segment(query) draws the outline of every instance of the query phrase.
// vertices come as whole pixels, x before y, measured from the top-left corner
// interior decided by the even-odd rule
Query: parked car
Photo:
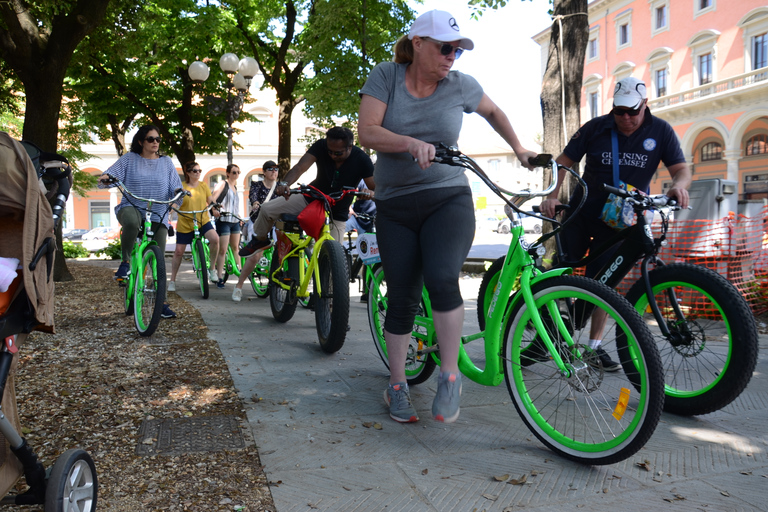
[[[522,218],[522,222],[525,232],[531,232],[539,235],[542,231],[541,220],[534,217],[526,216]],[[498,223],[496,231],[503,234],[507,234],[510,232],[511,222],[509,218],[505,218]]]
[[[477,216],[476,219],[476,231],[496,231],[497,226],[499,222],[498,218],[491,216]]]
[[[110,229],[112,228],[103,226],[92,229],[86,233],[82,235],[81,240],[91,240],[102,239],[105,234],[112,230]]]
[[[63,241],[80,240],[82,236],[89,231],[85,229],[63,229],[62,232],[62,237]]]
[[[109,231],[102,236],[101,239],[106,240],[110,240],[110,241],[114,240],[119,239],[121,230],[121,228],[117,228]]]

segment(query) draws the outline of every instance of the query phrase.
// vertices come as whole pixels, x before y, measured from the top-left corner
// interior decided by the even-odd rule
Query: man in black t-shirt
[[[350,129],[337,126],[327,131],[326,138],[316,141],[299,161],[286,175],[276,188],[275,195],[283,195],[287,201],[271,201],[263,205],[253,228],[254,235],[249,244],[240,250],[240,256],[248,256],[254,252],[269,245],[267,234],[280,216],[285,213],[297,215],[307,206],[308,200],[301,194],[288,194],[289,187],[299,179],[314,163],[317,167],[317,177],[310,184],[325,193],[336,192],[346,186],[356,188],[361,179],[372,192],[375,187],[373,176],[373,164],[369,156],[362,150],[354,145],[354,136]],[[333,222],[331,226],[331,235],[338,241],[342,241],[349,207],[355,196],[349,195],[342,200],[336,203],[332,209]]]

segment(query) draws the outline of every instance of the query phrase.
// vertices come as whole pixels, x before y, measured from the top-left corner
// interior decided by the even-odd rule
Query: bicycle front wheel
[[[269,294],[269,277],[268,273],[271,266],[272,255],[274,251],[274,247],[270,247],[265,249],[259,262],[255,267],[249,277],[249,281],[255,294],[261,298],[266,298]],[[244,260],[242,264],[244,266]]]
[[[162,253],[157,245],[150,245],[145,250],[136,277],[134,293],[135,312],[134,316],[136,328],[141,336],[149,336],[153,334],[159,323],[166,294],[166,278],[165,263]]]
[[[629,301],[641,315],[650,329],[660,353],[663,367],[666,393],[665,410],[676,414],[697,415],[716,411],[732,402],[748,385],[756,365],[758,348],[758,334],[754,318],[746,301],[732,283],[718,273],[701,266],[682,263],[658,267],[649,273],[650,284],[664,324],[671,332],[666,338],[658,327],[659,323],[651,311],[644,281],[640,280],[633,285],[627,295]]]
[[[406,377],[409,385],[415,385],[426,381],[432,374],[436,367],[436,361],[424,350],[436,344],[436,339],[429,337],[430,313],[423,292],[423,296],[418,309],[408,347],[405,368]],[[384,274],[383,267],[378,266],[371,277],[367,277],[372,270],[369,266],[364,268],[364,279],[368,278],[368,314],[369,324],[376,349],[385,366],[389,369],[388,353],[384,331],[384,327],[388,304],[388,297],[386,280]]]
[[[204,244],[201,239],[196,239],[192,246],[192,252],[193,264],[198,280],[202,297],[206,300],[209,296],[209,287],[208,264],[205,255]]]
[[[531,321],[532,311],[521,301],[507,315],[504,322],[503,362],[506,384],[518,412],[528,427],[541,442],[560,455],[582,463],[594,465],[610,464],[626,459],[642,448],[655,430],[662,410],[664,397],[661,364],[649,331],[628,302],[612,289],[594,280],[575,276],[558,276],[539,282],[532,288],[537,310],[542,318],[545,329],[567,369],[562,374]],[[596,347],[590,347],[590,338],[602,339],[601,347],[611,358],[622,353],[632,361],[621,360],[624,370],[611,372],[604,367]]]
[[[321,245],[317,260],[319,281],[315,280],[314,304],[316,327],[319,342],[323,351],[327,353],[333,353],[341,349],[345,341],[349,317],[349,286],[347,270],[345,266],[343,250],[339,244],[332,240],[327,240]]]

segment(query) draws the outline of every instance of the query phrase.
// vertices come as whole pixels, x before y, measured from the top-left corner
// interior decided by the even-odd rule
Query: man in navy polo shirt
[[[589,120],[574,134],[561,155],[556,159],[557,163],[570,167],[587,155],[583,177],[588,186],[587,199],[583,208],[565,231],[561,233],[561,241],[566,261],[580,260],[591,246],[598,246],[616,232],[599,218],[609,193],[603,190],[603,184],[613,184],[613,170],[612,131],[616,132],[618,143],[619,178],[641,190],[647,190],[660,162],[664,163],[673,180],[667,195],[675,199],[684,208],[688,207],[689,197],[687,189],[691,182],[691,173],[672,127],[665,121],[653,116],[647,106],[646,86],[640,79],[629,77],[617,82],[614,92],[612,113]],[[561,203],[556,199],[566,172],[561,170],[558,174],[557,188],[541,204],[542,214],[554,218],[555,207]],[[587,266],[585,275],[593,277],[610,257],[610,252]],[[606,371],[616,371],[621,367],[609,359],[602,349],[597,349]],[[581,200],[583,191],[578,187],[568,203],[575,207]],[[599,340],[593,340],[595,348],[599,347]]]

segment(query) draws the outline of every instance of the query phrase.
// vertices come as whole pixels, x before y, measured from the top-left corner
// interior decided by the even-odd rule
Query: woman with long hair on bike
[[[238,254],[241,230],[240,221],[232,215],[221,215],[216,221],[216,228],[219,238],[219,250],[216,258],[217,278],[216,283],[218,288],[225,288],[223,278],[224,272],[224,266],[228,245],[232,247],[233,253]],[[221,211],[236,213],[240,213],[240,203],[237,191],[237,181],[241,172],[239,166],[230,163],[226,169],[226,179],[217,184],[213,192],[213,198],[222,205]]]
[[[132,141],[130,151],[118,159],[100,178],[99,188],[105,188],[104,182],[112,176],[124,183],[126,187],[138,196],[160,200],[167,200],[175,196],[175,191],[182,187],[178,173],[170,157],[161,155],[159,150],[161,141],[158,128],[153,125],[146,125],[139,128]],[[143,224],[146,204],[123,196],[121,201],[115,208],[116,217],[122,227],[121,240],[122,260],[114,278],[119,281],[126,279],[130,271],[130,257],[140,229]],[[152,210],[152,221],[153,238],[164,254],[170,218],[162,217],[166,212],[165,205],[155,204]],[[177,315],[165,303],[162,313],[162,318],[173,318]]]
[[[179,211],[198,211],[204,209],[213,202],[212,194],[207,184],[200,180],[202,170],[196,161],[186,162],[183,169],[185,182],[182,187],[192,195],[185,197]],[[193,220],[189,215],[179,214],[176,230],[176,244],[172,262],[172,271],[168,291],[176,291],[175,282],[179,267],[187,245],[192,243],[194,235],[194,225]],[[210,220],[209,214],[205,211],[198,220],[199,231],[209,242],[210,255],[218,255],[219,238]],[[208,276],[212,281],[218,281],[215,258],[210,258]]]
[[[474,78],[451,69],[456,58],[475,47],[471,40],[461,35],[455,18],[449,12],[434,10],[422,15],[414,22],[408,35],[400,38],[396,44],[394,62],[378,64],[361,90],[359,137],[362,145],[379,152],[375,168],[378,243],[388,287],[389,307],[385,322],[385,334],[391,370],[390,383],[384,395],[394,421],[417,422],[418,416],[411,403],[406,383],[405,364],[413,322],[420,301],[423,282],[432,298],[435,328],[440,347],[441,370],[431,412],[436,420],[448,423],[458,419],[462,377],[458,369],[458,357],[464,310],[458,282],[461,268],[471,247],[474,236],[474,206],[470,188],[462,169],[442,164],[433,164],[436,141],[456,146],[464,113],[478,112],[512,148],[523,165],[529,168],[528,158],[537,155],[521,145],[507,117],[493,102]]]
[[[265,202],[271,188],[276,185],[278,176],[279,167],[274,161],[269,160],[262,165],[263,173],[263,180],[252,183],[249,189],[249,200],[251,204],[251,219],[253,222],[257,218],[261,204]],[[240,302],[242,298],[242,289],[243,285],[253,271],[263,254],[263,248],[253,253],[244,263],[237,283],[233,291],[232,300],[236,302]],[[279,195],[273,194],[270,200],[277,199]]]

